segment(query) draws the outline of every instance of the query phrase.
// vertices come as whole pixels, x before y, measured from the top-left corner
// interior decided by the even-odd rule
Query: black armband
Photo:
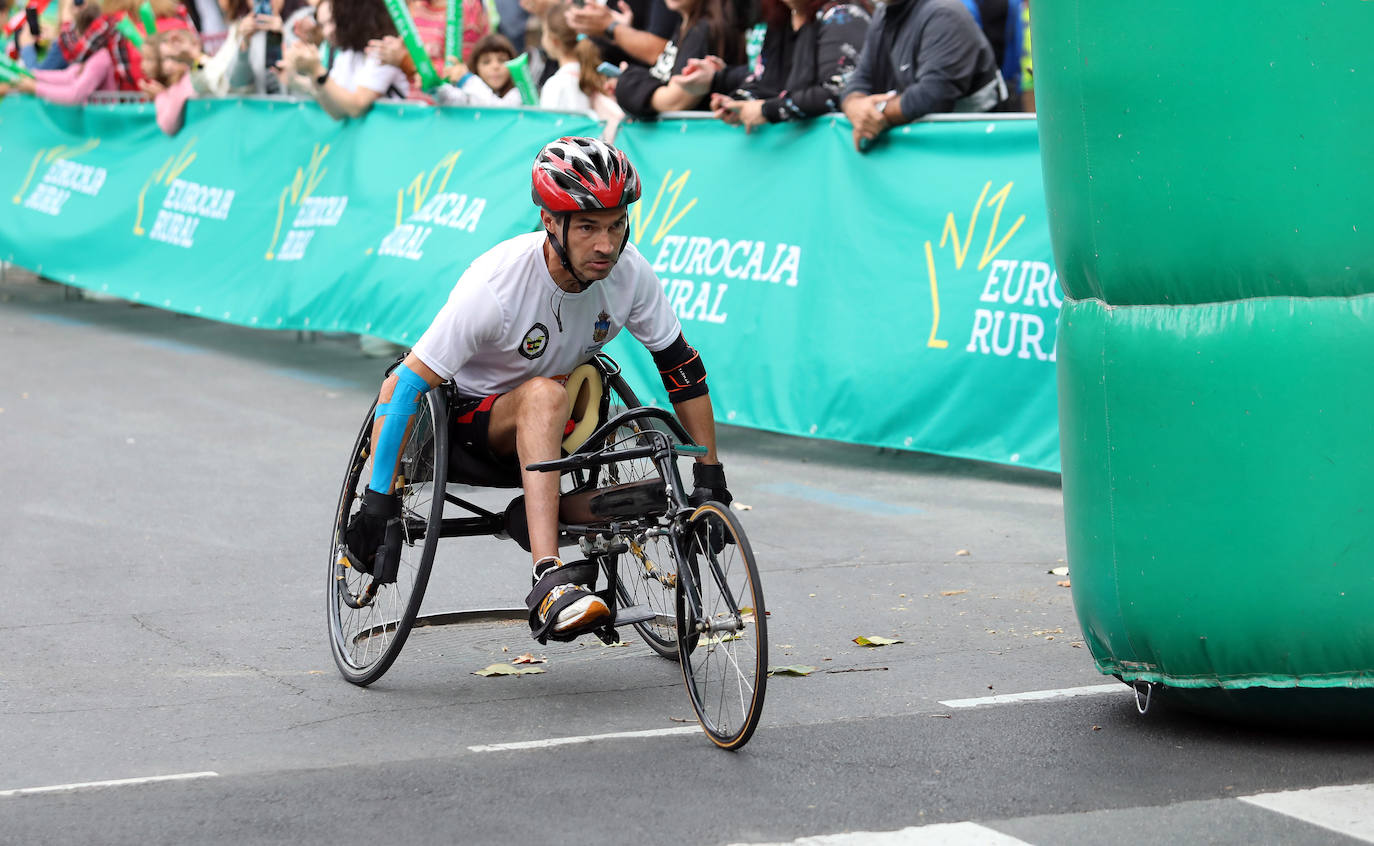
[[[688,345],[683,334],[679,335],[667,348],[652,354],[670,401],[676,403],[707,394],[706,372],[700,356],[695,349]]]

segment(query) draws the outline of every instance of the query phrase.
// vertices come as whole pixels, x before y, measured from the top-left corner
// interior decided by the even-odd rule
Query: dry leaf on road
[[[968,593],[968,589],[959,589],[957,590],[949,590],[941,591],[940,594],[942,596],[954,596],[963,594]]]
[[[1062,580],[1056,582],[1057,586],[1067,588],[1071,587],[1071,581],[1067,579]]]
[[[782,675],[789,676],[808,676],[818,668],[806,665],[782,665],[768,668],[768,676]]]
[[[899,639],[894,639],[878,636],[861,636],[853,639],[856,644],[866,647],[877,647],[902,643],[904,642]]]
[[[531,653],[527,652],[513,659],[511,663],[516,665],[529,664],[540,664],[548,662],[546,656],[535,656]]]
[[[545,673],[544,669],[536,667],[517,667],[503,663],[496,663],[473,673],[484,677],[535,674]]]

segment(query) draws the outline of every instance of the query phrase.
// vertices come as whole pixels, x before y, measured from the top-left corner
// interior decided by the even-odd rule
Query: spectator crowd
[[[888,129],[936,112],[1034,111],[1028,0],[802,0],[389,0],[330,0],[152,0],[31,0],[8,7],[0,0],[6,56],[0,68],[0,96],[21,94],[74,105],[95,98],[152,99],[162,131],[175,135],[191,98],[264,95],[312,98],[334,119],[361,118],[379,98],[444,104],[589,110],[610,123],[680,111],[702,111],[748,132],[766,123],[806,120],[828,112],[843,112],[853,126],[855,148],[862,151]]]

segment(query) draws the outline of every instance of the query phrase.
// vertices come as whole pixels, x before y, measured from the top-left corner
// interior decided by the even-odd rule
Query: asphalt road
[[[1374,782],[1374,743],[1368,738],[1236,726],[1159,707],[1139,716],[1131,692],[1095,672],[1057,568],[1065,559],[1059,479],[1049,474],[724,428],[720,448],[762,569],[774,663],[817,667],[810,676],[771,678],[761,728],[741,753],[719,752],[696,731],[677,667],[638,644],[614,649],[589,641],[541,648],[514,624],[419,629],[390,674],[368,690],[347,685],[334,670],[325,638],[324,584],[330,517],[352,438],[380,377],[383,362],[362,357],[352,340],[247,330],[120,303],[86,301],[11,269],[0,284],[0,625],[0,843],[758,843],[851,832],[899,831],[889,843],[1374,843],[1374,800],[1369,788],[1299,794],[1349,809],[1346,835],[1241,797]],[[457,541],[441,551],[424,613],[518,606],[529,583],[524,553],[496,542]],[[544,675],[482,679],[472,671],[528,650],[548,657]],[[960,700],[1087,687],[1086,695],[977,705]],[[901,639],[901,644],[868,650],[851,642],[863,634]],[[503,749],[502,744],[586,737],[576,744]],[[70,785],[165,776],[176,779],[73,789]],[[879,842],[872,834],[831,842]]]

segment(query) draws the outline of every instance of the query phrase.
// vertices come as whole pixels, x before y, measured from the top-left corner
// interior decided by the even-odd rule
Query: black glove
[[[709,501],[715,501],[728,508],[733,498],[727,488],[722,464],[705,464],[697,461],[693,466],[693,477],[694,489],[689,499],[692,505],[699,506]],[[708,530],[708,545],[712,553],[720,553],[726,544],[732,541],[723,527],[713,521]]]
[[[388,523],[399,517],[401,510],[399,497],[394,494],[381,494],[369,488],[365,491],[361,509],[351,518],[344,534],[345,548],[344,553],[352,568],[368,574],[374,573],[374,564],[387,536]],[[395,550],[387,549],[388,557],[399,556],[399,546]]]
[[[693,465],[693,479],[694,489],[689,498],[691,504],[698,506],[708,501],[716,501],[727,507],[732,501],[732,497],[726,486],[726,482],[722,464],[706,464],[696,461]]]

